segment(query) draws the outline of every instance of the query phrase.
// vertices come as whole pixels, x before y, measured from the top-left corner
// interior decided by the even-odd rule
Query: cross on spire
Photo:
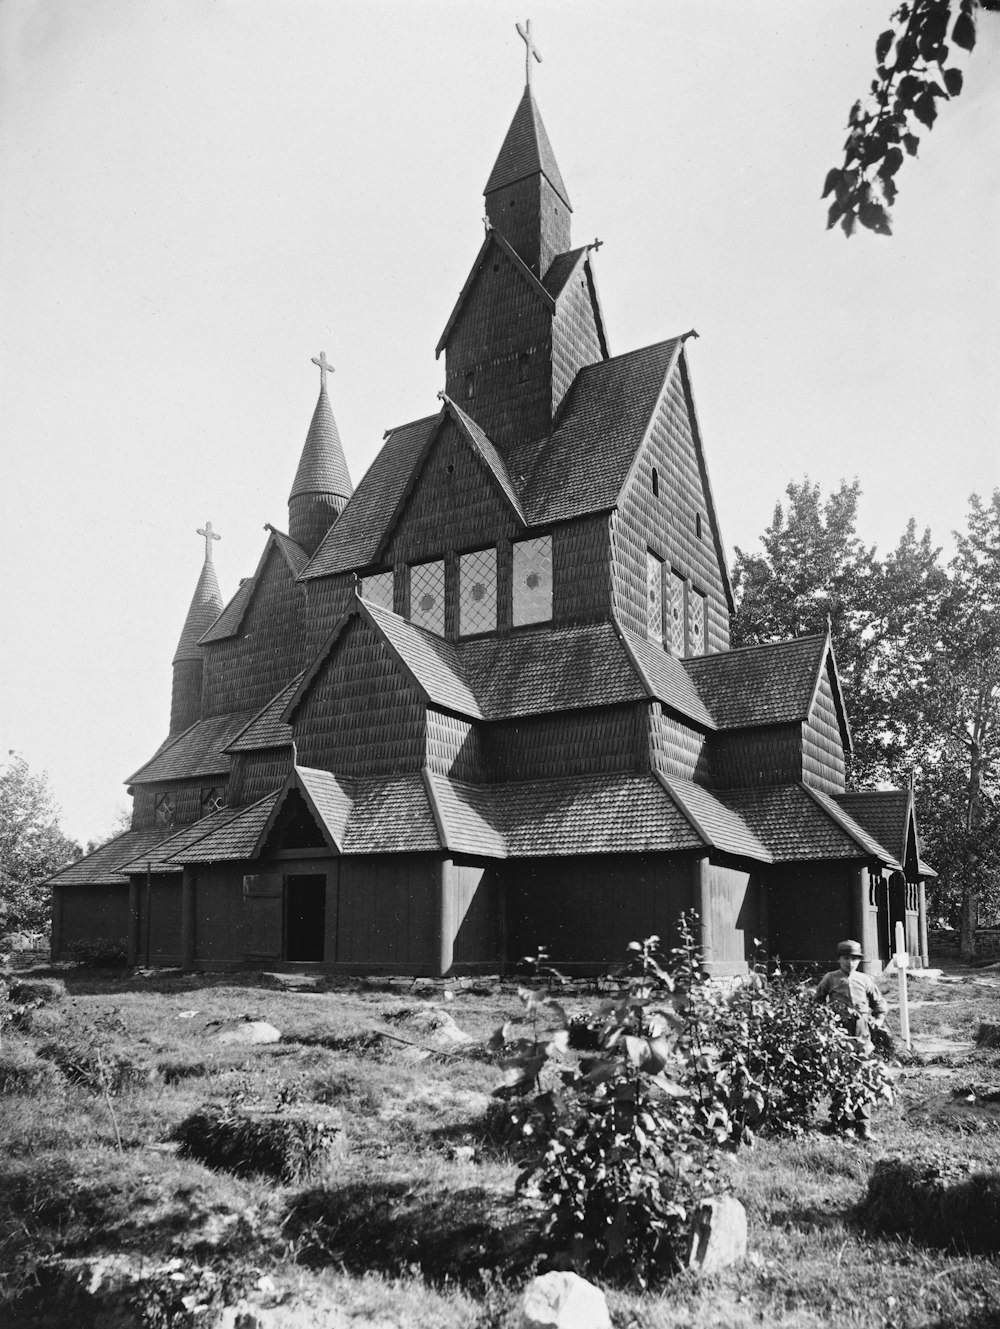
[[[198,528],[196,533],[205,538],[205,560],[208,564],[212,562],[212,541],[217,541],[221,539],[221,536],[214,532],[210,521],[208,521],[204,528]]]
[[[523,28],[520,23],[516,23],[516,30],[526,46],[526,85],[530,88],[531,80],[531,62],[532,56],[537,63],[542,63],[542,57],[534,44],[531,32],[531,21],[527,19]]]
[[[325,351],[321,351],[319,357],[312,357],[312,362],[320,368],[321,372],[321,391],[325,391],[326,387],[326,376],[327,372],[334,373],[334,367],[326,360]]]

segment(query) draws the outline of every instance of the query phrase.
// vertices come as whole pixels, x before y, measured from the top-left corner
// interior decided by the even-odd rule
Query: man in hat
[[[870,1051],[873,1044],[873,1032],[880,1042],[890,1041],[882,1028],[887,1010],[887,1003],[871,977],[858,970],[863,956],[861,945],[857,941],[849,939],[839,943],[837,949],[838,969],[827,973],[820,981],[815,995],[818,1002],[829,1002],[837,1011],[848,1032],[863,1042]],[[830,1108],[834,1126],[848,1131],[854,1128],[861,1139],[872,1139],[870,1108],[866,1105],[856,1110],[852,1117],[836,1099]]]

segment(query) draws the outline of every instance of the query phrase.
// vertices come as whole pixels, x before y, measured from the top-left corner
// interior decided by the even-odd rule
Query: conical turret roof
[[[543,173],[569,209],[571,204],[544,125],[530,86],[526,86],[484,191],[487,194],[534,174]]]
[[[198,644],[199,639],[209,628],[223,609],[223,602],[210,552],[206,551],[206,556],[188,612],[173,662],[202,659],[202,649]]]
[[[351,496],[353,489],[339,433],[324,382],[321,388],[288,501],[303,495],[321,493],[338,497],[345,501]]]

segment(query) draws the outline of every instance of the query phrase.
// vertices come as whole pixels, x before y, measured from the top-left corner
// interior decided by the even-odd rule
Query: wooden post
[[[911,1040],[909,1024],[907,980],[907,970],[909,958],[905,949],[905,928],[903,923],[897,922],[895,929],[895,949],[894,961],[897,967],[899,984],[900,1035],[907,1048],[911,1048]]]
[[[183,870],[181,889],[181,967],[185,970],[193,970],[195,957],[195,913],[196,901],[194,875],[194,869],[186,865]]]
[[[144,948],[145,958],[144,963],[146,968],[150,967],[151,944],[151,886],[152,882],[151,863],[147,861],[147,866],[145,878],[145,914],[144,925],[145,941]]]
[[[919,910],[918,917],[920,940],[921,960],[922,966],[926,968],[930,966],[928,930],[926,906],[926,892],[925,883],[922,879],[919,884]]]
[[[138,961],[138,947],[140,916],[140,891],[138,877],[130,876],[129,881],[129,923],[127,941],[127,965],[134,968]]]
[[[441,860],[439,867],[438,892],[438,975],[444,977],[452,967],[455,929],[455,903],[454,884],[452,879],[453,859],[446,857]]]
[[[702,960],[707,972],[711,973],[711,959],[713,951],[711,928],[711,896],[710,865],[708,855],[703,855],[696,860],[694,889],[693,893],[695,905],[699,916],[700,943],[702,952]]]
[[[867,919],[869,904],[869,878],[868,869],[862,864],[855,864],[850,867],[850,921],[852,935],[859,943],[866,955],[859,967],[864,972],[871,973],[872,964],[866,943]]]

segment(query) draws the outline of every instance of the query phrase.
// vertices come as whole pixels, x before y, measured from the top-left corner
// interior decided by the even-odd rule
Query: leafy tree
[[[10,761],[0,771],[0,932],[19,931],[48,931],[51,917],[50,892],[40,885],[54,872],[81,855],[80,846],[63,834],[58,823],[58,813],[45,775],[32,774],[23,758],[12,752]]]
[[[922,131],[932,129],[938,114],[938,103],[961,94],[964,73],[952,62],[955,47],[970,53],[976,41],[979,10],[1000,10],[1000,0],[905,0],[892,13],[889,27],[878,36],[875,49],[876,67],[868,101],[857,101],[851,109],[843,165],[828,171],[822,197],[832,196],[828,216],[828,229],[839,223],[847,236],[854,234],[858,223],[879,234],[890,234],[890,211],[898,193],[896,176],[907,155],[916,156]]]

